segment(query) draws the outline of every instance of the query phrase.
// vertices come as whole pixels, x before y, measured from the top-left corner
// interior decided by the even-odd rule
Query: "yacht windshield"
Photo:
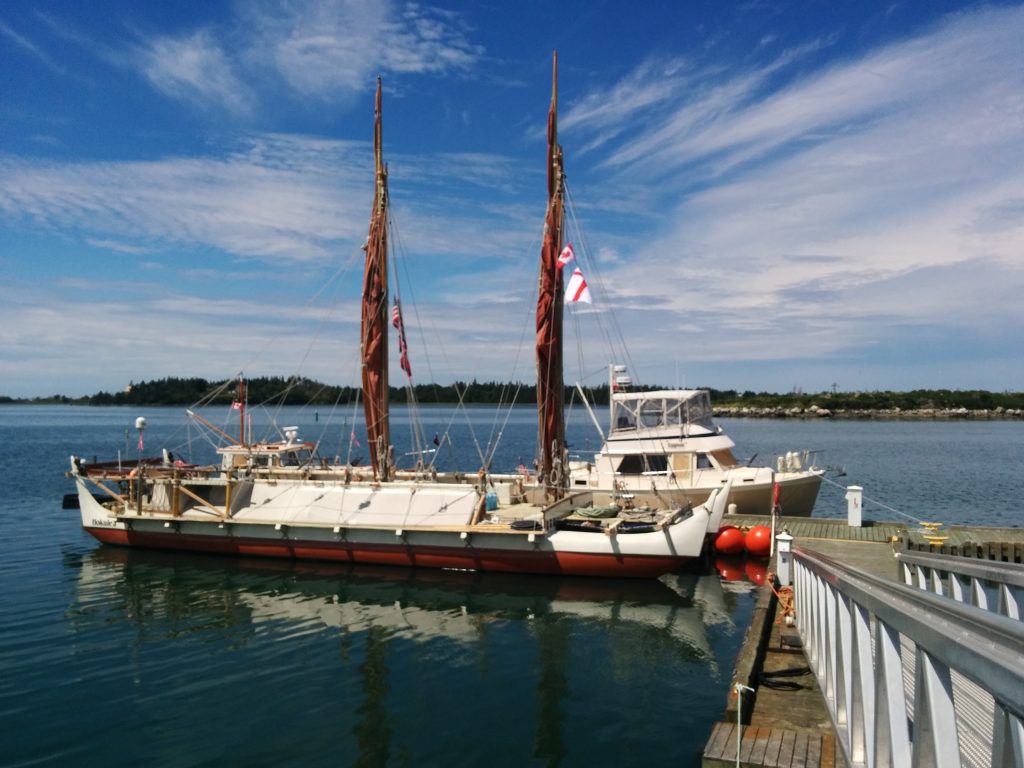
[[[612,413],[612,431],[622,430],[649,429],[661,427],[673,427],[689,424],[698,425],[713,431],[712,412],[709,393],[702,390],[686,391],[681,397],[679,392],[667,393],[662,392],[638,393],[627,398],[618,398],[613,402]]]

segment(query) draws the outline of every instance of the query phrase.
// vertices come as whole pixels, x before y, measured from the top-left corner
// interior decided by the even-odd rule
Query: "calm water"
[[[0,458],[9,469],[3,511],[0,605],[0,765],[421,765],[566,766],[608,764],[695,765],[712,724],[722,716],[733,662],[754,603],[750,584],[694,572],[643,582],[512,577],[373,568],[342,568],[141,552],[99,546],[80,530],[76,512],[60,510],[60,497],[73,489],[63,474],[70,453],[132,459],[136,449],[135,416],[147,416],[146,452],[167,446],[177,455],[208,459],[212,451],[200,434],[184,429],[180,409],[95,409],[0,406]],[[918,518],[1019,526],[1015,479],[1024,458],[1024,423],[845,423],[730,420],[722,423],[744,457],[805,448],[820,449],[819,463],[844,467],[847,473],[824,486],[816,515],[845,516],[844,485],[865,486],[865,516],[880,519]],[[440,447],[440,460],[474,468],[501,433],[494,468],[509,469],[532,456],[533,413],[525,408],[506,420],[491,409],[471,410],[472,432],[447,409],[432,409],[425,416],[426,439],[451,434]],[[347,455],[353,420],[343,414],[290,409],[253,415],[257,432],[272,420],[320,441],[325,453]],[[597,446],[595,430],[583,413],[570,418],[573,449],[582,453]],[[407,420],[399,412],[394,429],[399,452],[410,451]]]

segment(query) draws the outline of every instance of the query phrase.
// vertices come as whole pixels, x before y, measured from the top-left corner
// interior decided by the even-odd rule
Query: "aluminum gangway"
[[[940,595],[946,595],[956,600],[1020,620],[1024,611],[1024,565],[971,559],[947,555],[912,552],[902,552],[897,555],[903,582]]]
[[[1015,587],[994,602],[987,598],[992,591],[1002,595],[1004,581],[993,581],[995,564],[952,558],[955,562],[924,561],[928,556],[900,554],[903,578],[910,578],[913,586],[867,573],[800,546],[792,549],[793,585],[797,625],[808,660],[829,708],[839,743],[849,766],[886,767],[916,767],[1024,768],[1024,622],[1020,621],[1020,591]],[[988,610],[1005,604],[1005,611]]]

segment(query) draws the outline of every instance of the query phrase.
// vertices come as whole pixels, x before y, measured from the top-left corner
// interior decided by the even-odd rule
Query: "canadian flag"
[[[588,303],[592,303],[592,298],[586,281],[579,266],[576,266],[567,284],[565,295],[565,301],[572,303],[583,302]]]
[[[557,260],[557,264],[560,269],[575,259],[574,252],[572,243],[570,242],[563,249]]]

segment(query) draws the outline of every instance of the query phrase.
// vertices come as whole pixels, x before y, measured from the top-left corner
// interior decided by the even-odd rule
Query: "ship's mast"
[[[378,76],[375,106],[374,149],[375,169],[375,192],[367,241],[364,247],[366,251],[362,299],[361,347],[364,412],[371,464],[375,480],[389,480],[392,475],[388,398],[389,393],[388,360],[388,330],[387,220],[388,210],[387,170],[382,158],[382,81]]]
[[[562,498],[568,486],[567,459],[565,443],[562,331],[563,321],[563,280],[558,259],[562,249],[563,229],[564,172],[562,151],[557,142],[557,53],[553,62],[552,98],[549,110],[547,166],[548,200],[540,262],[536,330],[538,427],[538,474],[549,498]]]

